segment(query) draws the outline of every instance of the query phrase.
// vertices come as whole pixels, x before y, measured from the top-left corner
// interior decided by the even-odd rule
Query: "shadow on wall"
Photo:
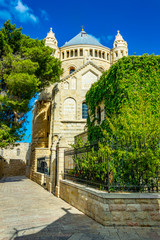
[[[19,159],[10,159],[9,163],[3,158],[1,156],[0,161],[0,179],[4,177],[17,176],[21,176],[25,175],[26,171],[26,164],[23,160]]]
[[[102,226],[83,214],[74,214],[70,212],[71,208],[68,209],[62,208],[64,210],[65,214],[65,215],[49,225],[43,225],[35,227],[24,229],[14,229],[14,232],[15,231],[13,235],[10,239],[19,240],[36,240],[40,239],[51,240],[66,240],[70,238],[73,234],[84,235],[82,234],[87,234],[87,236],[91,234],[95,236],[95,239],[104,239],[99,236]],[[78,239],[82,239],[79,235],[80,238],[75,238]],[[39,231],[38,230],[38,229],[43,229]]]
[[[22,181],[27,178],[25,177],[27,176],[15,176],[17,177],[16,179],[14,175],[14,177],[6,177],[8,178],[5,177],[0,180],[0,183],[13,182],[17,182]]]

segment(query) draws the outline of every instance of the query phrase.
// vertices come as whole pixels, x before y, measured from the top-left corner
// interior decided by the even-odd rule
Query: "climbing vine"
[[[102,75],[99,81],[92,85],[91,89],[86,93],[86,101],[89,107],[89,116],[87,121],[88,127],[88,133],[90,141],[104,137],[104,129],[110,136],[116,135],[123,137],[137,138],[138,137],[151,138],[160,137],[160,56],[150,55],[145,54],[141,56],[134,56],[124,57],[116,63],[106,72]],[[106,115],[104,121],[102,121],[100,125],[95,125],[96,118],[95,114],[96,108],[103,100],[104,102]]]
[[[160,161],[160,71],[160,56],[150,55],[137,56],[123,57],[106,72],[101,76],[100,80],[92,85],[91,89],[87,92],[86,101],[89,107],[89,116],[87,120],[88,128],[88,140],[92,142],[90,150],[88,146],[84,152],[84,144],[81,139],[74,147],[75,151],[74,157],[75,169],[73,170],[74,176],[87,181],[96,182],[109,188],[114,191],[120,190],[143,191],[158,191],[158,180]],[[105,109],[105,118],[99,125],[96,117],[97,106],[102,105],[103,101]],[[96,148],[92,143],[96,140],[100,140]]]

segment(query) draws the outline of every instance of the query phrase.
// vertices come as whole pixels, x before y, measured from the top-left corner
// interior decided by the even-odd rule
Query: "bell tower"
[[[117,35],[116,36],[113,44],[112,55],[112,63],[114,63],[124,56],[128,56],[128,48],[126,40],[125,42],[122,36],[119,31],[117,31]]]
[[[53,55],[57,58],[59,58],[59,51],[57,39],[55,38],[55,34],[53,32],[51,27],[50,30],[50,31],[47,35],[45,39],[45,46],[48,46],[54,50],[54,54]]]

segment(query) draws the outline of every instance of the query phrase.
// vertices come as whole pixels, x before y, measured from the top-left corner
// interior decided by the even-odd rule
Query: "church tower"
[[[127,42],[125,41],[124,40],[122,36],[118,30],[117,32],[117,36],[116,34],[115,40],[113,44],[112,55],[112,63],[115,63],[116,61],[124,56],[128,56],[128,51]]]
[[[52,28],[50,28],[50,32],[48,33],[46,38],[45,39],[45,46],[48,46],[54,50],[54,56],[57,58],[59,58],[59,51],[57,39],[55,38],[55,34],[53,33]]]

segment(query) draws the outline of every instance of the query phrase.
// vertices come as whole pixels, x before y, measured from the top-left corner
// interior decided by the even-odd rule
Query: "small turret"
[[[127,42],[125,41],[124,40],[122,36],[118,30],[117,32],[117,36],[116,34],[115,40],[113,44],[112,55],[112,63],[116,62],[117,61],[124,56],[128,56],[128,51]]]
[[[45,39],[45,46],[49,46],[51,48],[55,50],[54,55],[55,57],[59,58],[59,49],[57,45],[58,45],[57,39],[55,38],[55,34],[53,33],[52,28],[50,28],[50,32],[48,33],[46,38]]]

